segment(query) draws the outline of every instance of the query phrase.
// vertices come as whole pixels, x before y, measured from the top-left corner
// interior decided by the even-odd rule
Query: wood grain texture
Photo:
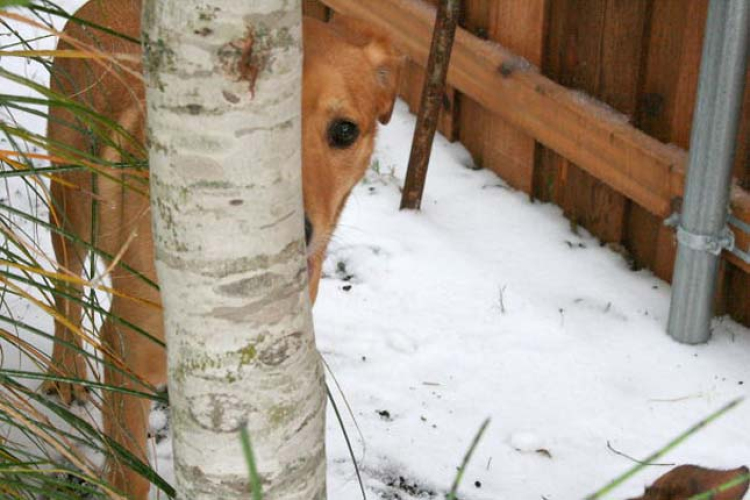
[[[460,92],[458,96],[459,108],[459,125],[458,138],[471,154],[476,166],[481,168],[488,167],[485,158],[485,146],[489,140],[488,130],[490,121],[490,113],[485,107],[470,96]],[[485,0],[464,0],[461,25],[466,31],[481,39],[487,39],[489,28],[489,2]]]
[[[643,74],[635,123],[640,129],[662,141],[688,149],[696,94],[707,5],[706,0],[653,0],[649,22],[649,30],[644,51]],[[638,267],[648,267],[662,279],[671,280],[676,252],[673,229],[663,226],[662,219],[651,214],[642,207],[633,206],[627,223],[627,244],[633,255]],[[679,208],[679,200],[675,200],[675,208]]]
[[[545,29],[549,0],[499,0],[489,3],[489,17],[488,38],[506,47],[536,66],[541,66],[544,47]],[[517,129],[500,116],[491,113],[488,118],[484,149],[484,159],[485,167],[497,173],[512,187],[531,194],[534,174],[536,143],[533,137]]]
[[[565,0],[553,2],[549,8],[548,46],[543,68],[544,72],[556,81],[572,89],[580,91],[605,103],[629,119],[635,114],[640,76],[640,63],[648,6],[648,0],[586,0],[580,1]],[[559,176],[559,187],[552,200],[561,205],[567,215],[575,224],[584,226],[605,243],[622,243],[628,202],[627,198],[559,155],[546,154],[539,157],[545,176]]]
[[[744,99],[742,110],[740,129],[738,135],[736,155],[735,153],[734,175],[738,180],[740,186],[747,190],[750,190],[750,69],[747,70]]]

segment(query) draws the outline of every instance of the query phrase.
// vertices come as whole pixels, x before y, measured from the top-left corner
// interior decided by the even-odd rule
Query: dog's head
[[[324,253],[339,216],[353,187],[364,175],[369,165],[378,123],[389,123],[397,91],[401,59],[385,36],[355,21],[338,17],[334,22],[328,24],[306,18],[303,25],[305,50],[303,85],[303,188],[311,299],[315,300]]]

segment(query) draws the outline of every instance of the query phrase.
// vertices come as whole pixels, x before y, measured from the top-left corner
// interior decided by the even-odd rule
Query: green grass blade
[[[750,482],[750,474],[743,474],[715,488],[700,494],[692,496],[687,500],[711,500],[716,498],[720,493],[744,484]]]
[[[99,382],[81,378],[57,376],[51,374],[8,369],[0,369],[0,376],[30,380],[53,381],[64,382],[81,385],[87,387],[125,394],[164,403],[168,403],[168,398],[162,393],[155,390],[152,392],[137,391]]]
[[[240,438],[244,455],[248,468],[248,473],[251,480],[250,491],[251,491],[253,500],[263,500],[262,481],[258,472],[255,458],[247,425],[242,425],[240,428]]]
[[[63,9],[49,2],[44,2],[49,5],[53,5],[53,7],[49,7],[37,4],[38,3],[31,4],[27,7],[33,11],[49,14],[70,20],[83,26],[87,26],[93,28],[102,32],[130,42],[135,44],[140,45],[141,41],[137,39],[116,31],[96,23],[76,17],[70,14]]]
[[[469,462],[490,422],[490,419],[486,419],[482,424],[472,441],[470,446],[462,461],[457,473],[450,491],[445,500],[457,500],[457,492]]]
[[[13,7],[25,7],[30,5],[30,0],[0,0],[0,9],[5,9]]]
[[[363,500],[367,500],[366,493],[358,462],[354,454],[354,452],[348,433],[346,429],[336,401],[335,401],[327,383],[326,386],[327,395],[336,416],[338,422],[343,434],[345,441],[355,472],[363,499]]]
[[[92,425],[71,412],[66,407],[32,391],[11,379],[0,375],[0,380],[4,380],[4,385],[13,386],[15,390],[22,394],[27,398],[45,406],[49,410],[80,432],[85,435],[101,442],[98,449],[110,451],[116,455],[118,461],[144,477],[171,497],[175,495],[174,489],[158,473],[121,445]]]
[[[586,500],[598,500],[628,480],[651,463],[656,461],[681,444],[687,439],[702,429],[740,404],[744,398],[739,398],[732,401],[721,408],[704,419],[695,424],[672,440],[663,447],[652,454],[641,462],[637,463],[630,469],[594,493],[586,497]]]
[[[49,230],[56,233],[85,248],[89,251],[102,258],[111,261],[116,257],[103,251],[96,246],[63,229],[44,220],[5,204],[0,204],[0,211],[4,211],[34,223],[45,229]],[[158,285],[141,273],[129,266],[121,262],[120,266],[153,288],[158,289]]]

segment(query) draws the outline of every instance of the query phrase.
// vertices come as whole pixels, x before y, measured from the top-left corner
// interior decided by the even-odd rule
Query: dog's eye
[[[328,130],[328,140],[330,145],[335,148],[342,149],[350,147],[357,139],[359,135],[359,129],[357,125],[349,120],[339,119],[331,123]]]

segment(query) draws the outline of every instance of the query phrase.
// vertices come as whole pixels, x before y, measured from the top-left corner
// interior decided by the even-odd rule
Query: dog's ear
[[[379,39],[373,39],[364,49],[365,53],[373,68],[375,73],[375,81],[377,86],[376,95],[378,115],[378,119],[382,124],[386,124],[390,121],[398,91],[400,71],[403,64],[403,57],[395,54],[389,43]]]
[[[373,68],[376,85],[376,101],[379,121],[386,125],[390,120],[398,91],[400,72],[405,58],[396,51],[386,33],[366,23],[350,17],[337,14],[333,18],[331,24],[341,36],[351,43],[362,48]]]

